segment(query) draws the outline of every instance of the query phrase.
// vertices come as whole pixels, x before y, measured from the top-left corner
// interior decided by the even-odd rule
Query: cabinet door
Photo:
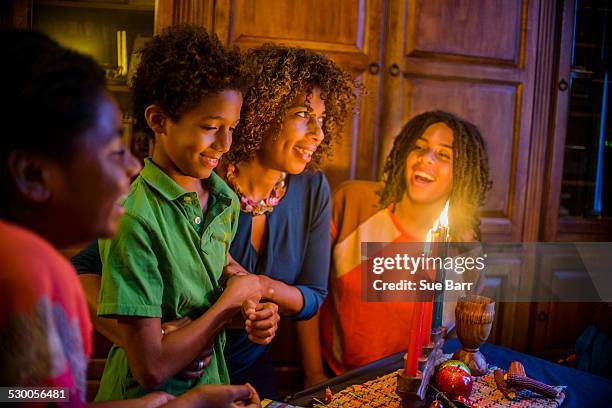
[[[383,0],[348,0],[332,2],[325,0],[307,0],[298,2],[281,0],[254,1],[250,0],[224,0],[215,2],[213,14],[213,29],[225,43],[239,46],[243,50],[271,42],[306,48],[325,54],[360,81],[368,90],[367,94],[362,96],[358,107],[359,113],[348,122],[340,145],[336,147],[333,159],[325,164],[324,169],[332,187],[342,181],[355,178],[373,179],[376,175],[378,111],[379,77],[378,70],[379,62]]]
[[[525,207],[525,191],[531,123],[537,26],[538,0],[492,0],[488,1],[420,0],[390,0],[386,36],[384,46],[383,106],[380,131],[381,143],[379,165],[389,152],[394,138],[406,121],[424,111],[439,109],[450,111],[475,123],[480,129],[487,143],[493,184],[482,214],[484,240],[520,241]]]

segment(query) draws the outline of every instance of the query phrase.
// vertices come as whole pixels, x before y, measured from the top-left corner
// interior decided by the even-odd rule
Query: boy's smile
[[[197,106],[182,115],[176,122],[168,118],[164,121],[163,132],[157,133],[153,161],[180,185],[189,190],[190,179],[207,179],[213,170],[217,166],[222,155],[229,150],[232,140],[232,133],[240,118],[240,111],[243,99],[241,92],[229,89],[206,95]]]

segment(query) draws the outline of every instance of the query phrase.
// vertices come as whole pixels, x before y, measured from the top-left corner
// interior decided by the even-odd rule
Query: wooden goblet
[[[495,303],[492,299],[482,296],[474,295],[466,295],[459,298],[455,311],[457,334],[462,345],[462,348],[456,351],[453,356],[454,359],[464,362],[469,368],[473,376],[481,376],[487,373],[488,366],[485,358],[479,350],[480,346],[486,341],[490,333],[494,317],[495,309],[494,311]]]

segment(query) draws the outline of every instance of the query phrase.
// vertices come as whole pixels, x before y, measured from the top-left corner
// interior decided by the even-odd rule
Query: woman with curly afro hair
[[[234,142],[219,171],[239,197],[241,208],[238,230],[230,248],[231,256],[244,268],[258,277],[262,286],[272,293],[270,300],[278,305],[280,315],[295,320],[309,319],[316,314],[327,293],[330,243],[330,195],[328,183],[322,172],[316,170],[323,158],[329,156],[353,111],[358,87],[352,77],[323,55],[303,49],[267,44],[246,52],[245,58],[254,80],[245,96],[240,121],[234,133]],[[248,330],[227,330],[226,358],[232,383],[251,382],[263,397],[276,397],[276,381],[273,374],[268,347],[254,344]],[[262,323],[252,323],[256,327],[265,328]]]

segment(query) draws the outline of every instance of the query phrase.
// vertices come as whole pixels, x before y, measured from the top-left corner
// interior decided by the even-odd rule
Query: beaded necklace
[[[253,216],[262,215],[273,211],[274,206],[278,204],[285,194],[287,189],[285,182],[286,177],[286,173],[282,172],[268,197],[259,201],[256,201],[246,196],[238,186],[235,173],[236,169],[235,165],[230,163],[227,168],[226,178],[233,189],[240,199],[240,206],[242,212],[252,213]]]

